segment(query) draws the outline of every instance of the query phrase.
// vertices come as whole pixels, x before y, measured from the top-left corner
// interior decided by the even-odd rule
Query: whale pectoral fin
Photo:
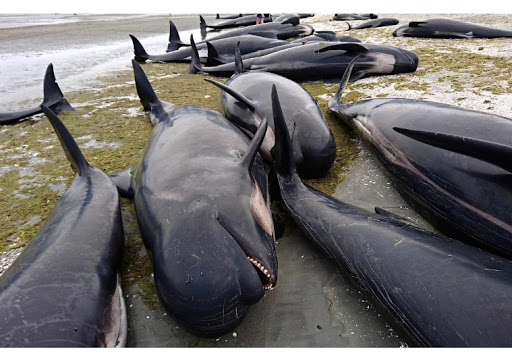
[[[364,77],[366,72],[362,71],[351,72],[349,79],[350,82],[354,82]]]
[[[387,210],[377,207],[375,207],[375,213],[387,217],[391,219],[409,224],[416,226],[414,223],[407,219],[403,217],[393,213]]]
[[[136,167],[134,166],[122,170],[111,173],[108,175],[117,188],[119,193],[122,197],[133,198],[134,194],[134,179]]]
[[[454,152],[493,164],[509,172],[512,172],[512,147],[507,145],[497,143],[468,137],[433,132],[414,130],[397,127],[392,127],[395,131],[423,143],[439,148]]]
[[[428,24],[428,22],[422,21],[418,22],[409,22],[409,27],[419,27],[424,24]]]
[[[339,43],[341,44],[328,45],[315,51],[319,53],[328,51],[333,50],[344,50],[348,53],[366,53],[369,51],[368,48],[358,43]]]
[[[465,33],[455,32],[436,31],[433,33],[437,36],[447,37],[452,38],[462,38],[469,39],[474,38],[474,36],[472,32]]]
[[[257,31],[252,31],[248,33],[248,34],[261,37],[272,39],[278,39],[275,33],[271,32]]]

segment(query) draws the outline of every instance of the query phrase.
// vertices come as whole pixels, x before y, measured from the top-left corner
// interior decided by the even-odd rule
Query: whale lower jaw
[[[121,286],[121,278],[119,273],[117,276],[117,286],[112,299],[110,313],[110,322],[105,333],[105,346],[110,348],[114,347],[118,348],[121,347],[125,347],[127,339],[127,320],[126,307]]]

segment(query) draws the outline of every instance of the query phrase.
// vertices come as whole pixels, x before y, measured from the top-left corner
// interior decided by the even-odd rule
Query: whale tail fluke
[[[90,167],[72,136],[62,122],[54,112],[48,107],[44,105],[41,105],[41,109],[50,121],[56,133],[63,148],[67,158],[71,164],[72,169],[81,176],[87,171]]]
[[[190,38],[191,48],[191,62],[189,68],[183,73],[190,74],[195,74],[202,70],[202,66],[196,45],[193,38],[192,34]]]
[[[346,23],[348,26],[347,32],[348,31],[352,29],[352,25],[351,27],[350,23],[346,22]]]
[[[47,68],[44,79],[43,88],[43,100],[41,106],[45,106],[51,109],[54,113],[58,114],[66,110],[74,110],[74,109],[65,98],[58,84],[57,84],[52,64],[50,63]]]
[[[347,85],[351,75],[354,66],[358,59],[357,55],[349,64],[346,69],[340,82],[338,89],[332,98],[328,102],[328,107],[333,111],[337,111],[346,107],[343,103],[341,97],[342,99],[342,94]]]
[[[266,133],[268,124],[266,118],[260,122],[257,130],[252,140],[246,153],[240,163],[241,163],[242,167],[246,168],[250,172],[257,154],[258,154],[260,148]]]
[[[149,59],[149,56],[140,42],[136,37],[130,34],[129,35],[133,43],[134,49],[134,59],[138,62],[144,62]]]
[[[273,158],[277,173],[281,177],[288,179],[298,177],[291,140],[287,125],[283,114],[275,84],[273,84],[271,93],[273,117],[274,117],[274,122],[275,144],[271,151],[272,158]]]
[[[423,143],[474,158],[493,164],[509,172],[512,172],[512,147],[502,144],[468,137],[434,132],[407,129],[398,127],[392,128],[397,132]]]
[[[186,44],[181,41],[178,30],[175,25],[172,21],[169,21],[170,25],[170,30],[169,41],[168,46],[166,52],[169,52],[177,50],[182,47],[187,46],[191,46],[188,44]]]

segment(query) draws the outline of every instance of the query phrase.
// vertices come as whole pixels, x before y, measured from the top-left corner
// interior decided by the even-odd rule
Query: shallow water
[[[57,81],[64,94],[96,85],[99,77],[116,70],[130,69],[133,56],[133,46],[128,34],[136,35],[150,54],[162,54],[166,51],[169,34],[169,19],[175,23],[184,42],[188,42],[191,33],[196,39],[200,39],[199,19],[197,15],[170,16],[145,14],[105,15],[92,14],[79,16],[55,14],[0,14],[0,91],[0,111],[13,111],[37,105],[42,99],[42,83],[45,71],[49,63],[53,64]]]

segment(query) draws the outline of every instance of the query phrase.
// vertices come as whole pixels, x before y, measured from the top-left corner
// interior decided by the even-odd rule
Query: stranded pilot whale
[[[395,98],[378,98],[347,104],[341,103],[341,96],[346,83],[342,81],[338,90],[329,103],[329,108],[338,114],[343,121],[354,129],[387,168],[397,181],[397,189],[412,206],[440,231],[453,238],[471,242],[478,246],[507,257],[512,258],[512,214],[509,209],[512,204],[512,174],[500,166],[500,159],[505,157],[508,147],[512,147],[512,120],[507,118],[487,113],[478,112],[433,102]],[[472,142],[453,150],[446,150],[409,137],[396,131],[402,129],[440,133],[501,144],[501,152],[495,152],[495,148],[483,146],[477,150]],[[438,141],[445,144],[456,142],[453,138]],[[350,66],[344,78],[350,75]],[[426,139],[435,137],[426,135]]]
[[[278,39],[284,40],[298,36],[305,36],[313,34],[314,30],[310,25],[304,24],[293,25],[293,21],[286,20],[282,22],[272,22],[244,27],[244,28],[232,30],[215,36],[208,39],[209,40],[240,36],[244,34],[256,34],[262,32],[271,32],[275,34]],[[204,18],[200,15],[200,28],[206,31]]]
[[[294,134],[293,143],[294,154],[299,174],[305,178],[317,178],[325,175],[333,163],[336,156],[336,145],[334,137],[316,101],[302,86],[295,82],[279,75],[263,71],[243,72],[243,65],[238,52],[238,70],[224,85],[212,79],[205,79],[223,90],[220,103],[224,114],[227,118],[251,136],[255,133],[261,119],[268,120],[269,126],[260,151],[267,161],[272,162],[270,151],[274,145],[274,129],[271,104],[267,92],[273,84],[277,86],[281,94],[285,95],[282,103],[282,108],[288,119],[292,119],[294,123],[287,123],[288,129]]]
[[[35,107],[24,111],[8,112],[0,112],[0,125],[4,125],[13,124],[23,120],[24,119],[42,112],[41,106],[43,105],[49,108],[54,112],[58,114],[66,110],[73,110],[73,108],[65,98],[56,81],[52,63],[50,63],[46,70],[43,85],[43,100],[41,105]]]
[[[449,19],[441,19],[431,19],[423,21],[412,22],[397,29],[393,32],[393,36],[433,38],[489,38],[512,37],[512,31],[493,28],[466,22]]]
[[[290,42],[283,40],[279,40],[270,33],[260,33],[260,35],[254,35],[250,34],[216,40],[212,40],[211,43],[220,54],[234,54],[238,43],[242,54],[246,54],[267,49],[275,48],[290,44]],[[190,61],[192,51],[192,47],[184,47],[164,54],[154,55],[148,54],[143,46],[137,38],[130,34],[134,48],[134,59],[139,62],[144,62],[148,60],[155,62],[175,62]],[[207,42],[196,45],[198,52],[206,52],[207,50]],[[205,57],[209,54],[205,53]]]
[[[339,79],[339,75],[343,73],[352,60],[359,54],[361,60],[358,64],[356,72],[350,76],[351,81],[370,76],[402,73],[415,71],[418,64],[418,57],[412,52],[397,47],[360,43],[322,42],[314,42],[290,47],[263,55],[244,59],[244,66],[247,71],[258,70],[274,73],[295,81],[306,81]],[[191,64],[186,73],[194,74],[200,71],[217,76],[230,76],[234,74],[236,67],[235,62],[211,66],[203,66],[200,61],[197,50],[193,50]],[[193,38],[191,35],[191,46],[196,49]]]
[[[87,163],[71,135],[55,114],[43,104],[42,109],[50,121],[76,174],[73,182],[54,207],[37,234],[10,267],[0,278],[0,347],[116,347],[125,346],[127,329],[126,313],[119,275],[124,239],[118,193],[115,186],[107,175]]]
[[[375,19],[356,26],[352,26],[347,22],[348,28],[349,26],[348,30],[358,29],[375,28],[380,27],[384,27],[398,24],[399,20],[395,18],[381,18],[379,19]]]
[[[223,19],[217,18],[215,22],[208,24],[201,22],[201,27],[216,29],[224,29],[238,27],[244,27],[252,25],[256,25],[256,15],[251,14],[247,15],[243,15],[235,18]],[[272,22],[272,17],[268,14],[262,14],[264,15],[263,19],[264,23]]]
[[[279,99],[274,87],[272,92],[276,145],[272,151],[274,157],[282,199],[288,212],[306,236],[338,263],[384,307],[392,314],[419,344],[430,346],[508,347],[512,345],[510,326],[512,319],[512,261],[487,252],[467,244],[422,230],[399,219],[370,212],[342,202],[302,183],[296,172],[288,128],[279,107]]]
[[[263,162],[258,152],[267,127],[266,121],[262,122],[252,141],[240,130],[218,112],[193,105],[178,106],[159,100],[139,64],[132,59],[137,91],[144,109],[150,111],[150,118],[154,127],[137,168],[110,175],[124,195],[133,195],[137,218],[144,243],[152,259],[156,289],[163,305],[186,330],[202,336],[217,336],[227,333],[239,324],[250,306],[262,298],[266,289],[273,288],[277,279],[277,263],[272,215],[269,209],[268,182]]]

